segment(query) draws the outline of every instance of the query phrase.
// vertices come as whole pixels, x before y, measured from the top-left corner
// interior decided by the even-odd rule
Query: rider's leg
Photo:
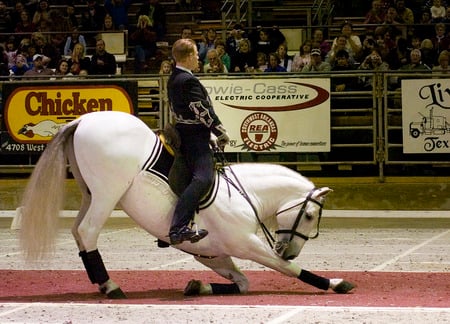
[[[188,228],[188,224],[192,219],[200,201],[207,193],[213,182],[214,172],[214,167],[212,155],[209,148],[207,152],[201,152],[201,150],[189,154],[186,158],[189,168],[192,172],[192,180],[180,196],[176,206],[169,235],[171,244],[179,244],[185,240],[189,240],[193,243],[206,236],[208,232],[205,230],[201,230],[195,231]]]

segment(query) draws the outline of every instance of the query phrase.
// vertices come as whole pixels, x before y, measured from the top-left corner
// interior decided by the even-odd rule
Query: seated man
[[[115,75],[117,68],[116,60],[114,55],[106,51],[105,46],[105,41],[99,38],[96,42],[96,52],[92,55],[91,59],[91,63],[89,71],[89,74],[94,75]]]

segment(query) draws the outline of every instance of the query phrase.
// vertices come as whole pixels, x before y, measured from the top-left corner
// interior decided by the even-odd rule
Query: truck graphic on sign
[[[409,132],[412,138],[417,138],[421,135],[443,135],[450,132],[450,124],[447,120],[447,117],[443,116],[433,116],[433,108],[431,108],[429,116],[425,116],[421,114],[423,119],[419,122],[411,122],[409,126]]]

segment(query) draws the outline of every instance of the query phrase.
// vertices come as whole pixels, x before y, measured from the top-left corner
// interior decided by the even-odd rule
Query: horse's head
[[[319,234],[319,227],[323,205],[326,195],[333,190],[327,187],[315,188],[308,192],[307,196],[299,201],[292,201],[281,208],[277,213],[278,230],[276,231],[277,237],[277,241],[274,248],[275,252],[281,257],[286,260],[290,260],[297,257],[307,240],[311,238],[316,238]]]

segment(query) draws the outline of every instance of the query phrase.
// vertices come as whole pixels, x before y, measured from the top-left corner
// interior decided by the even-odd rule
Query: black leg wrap
[[[214,295],[234,294],[239,294],[240,292],[239,286],[235,283],[231,284],[227,284],[211,283],[210,286],[211,284],[212,291]]]
[[[99,255],[98,249],[90,252],[82,251],[78,254],[81,257],[91,283],[96,284],[102,284],[109,280],[109,276],[107,272],[103,262],[100,253]]]
[[[328,290],[330,282],[329,279],[316,275],[306,270],[301,270],[301,274],[297,277],[302,281],[315,287],[324,290]]]

